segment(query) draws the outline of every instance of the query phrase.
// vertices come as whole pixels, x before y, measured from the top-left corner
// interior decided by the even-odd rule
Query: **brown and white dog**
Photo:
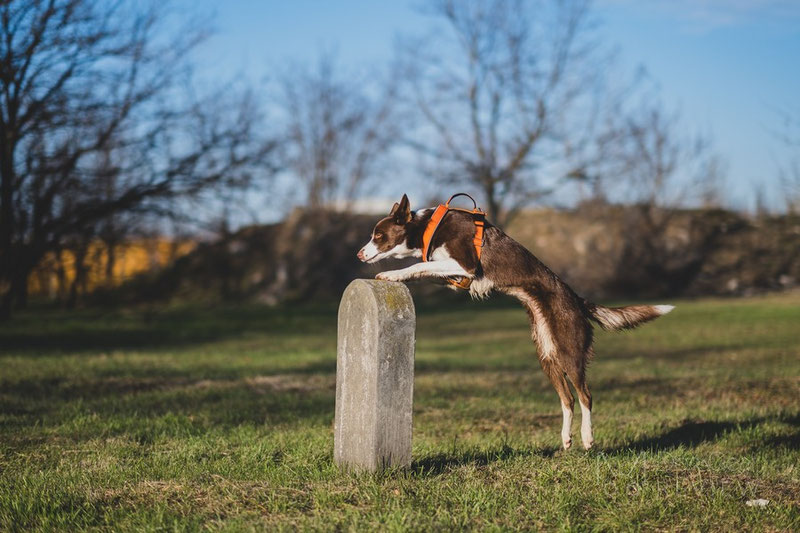
[[[582,414],[581,435],[583,446],[588,450],[593,444],[591,416],[592,397],[586,382],[586,366],[593,356],[593,330],[590,320],[607,330],[620,330],[632,328],[669,312],[674,308],[668,305],[638,305],[615,308],[606,307],[584,300],[530,252],[489,222],[485,223],[483,245],[480,254],[473,243],[475,228],[473,216],[468,212],[453,210],[443,218],[429,244],[431,250],[430,259],[402,269],[379,273],[375,278],[390,281],[403,281],[421,278],[467,278],[472,281],[468,289],[473,297],[485,298],[493,289],[520,299],[528,314],[540,364],[560,397],[563,415],[562,442],[565,450],[571,447],[571,428],[574,400],[568,382],[572,383],[577,392]],[[422,257],[423,235],[435,209],[411,211],[408,198],[405,194],[399,203],[395,203],[388,217],[379,221],[372,232],[372,238],[357,254],[361,261],[372,263],[388,258]]]

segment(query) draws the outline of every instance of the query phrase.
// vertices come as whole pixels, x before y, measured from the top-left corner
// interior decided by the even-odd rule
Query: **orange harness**
[[[435,210],[429,222],[424,231],[422,241],[422,258],[423,262],[428,262],[432,253],[431,244],[433,238],[441,222],[450,210],[454,210],[466,212],[472,214],[475,227],[475,235],[473,240],[478,260],[480,260],[484,236],[485,217],[486,213],[477,207],[475,200],[467,194],[463,193],[454,194],[445,204],[440,204]],[[452,200],[459,196],[467,196],[473,203],[473,209],[452,208],[448,206]],[[447,282],[452,285],[461,289],[468,290],[472,282],[471,278],[460,276],[459,279],[452,278],[448,278]]]

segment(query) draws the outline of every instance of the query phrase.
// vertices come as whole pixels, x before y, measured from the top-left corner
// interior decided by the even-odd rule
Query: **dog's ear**
[[[389,216],[394,216],[397,211],[399,207],[399,203],[395,202],[391,210],[390,211]]]
[[[410,203],[408,198],[406,194],[404,194],[399,204],[395,204],[395,209],[394,207],[391,214],[395,220],[398,224],[405,224],[411,220]]]

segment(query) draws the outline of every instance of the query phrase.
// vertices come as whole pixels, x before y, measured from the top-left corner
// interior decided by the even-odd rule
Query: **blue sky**
[[[623,61],[628,64],[643,63],[658,82],[666,101],[680,109],[688,126],[712,135],[718,152],[727,162],[730,201],[738,206],[751,207],[755,185],[765,182],[765,192],[773,205],[780,207],[780,193],[776,177],[778,166],[790,157],[789,149],[776,141],[774,132],[782,127],[778,109],[791,109],[800,114],[800,2],[763,0],[605,0],[598,5],[606,35],[620,46]]]
[[[601,31],[609,43],[619,47],[621,65],[631,71],[643,64],[659,86],[665,104],[681,110],[685,124],[691,131],[712,135],[716,149],[728,166],[727,200],[736,207],[752,208],[755,187],[762,182],[768,200],[775,207],[782,207],[777,177],[779,165],[790,158],[789,150],[775,139],[773,131],[781,129],[777,109],[793,109],[800,114],[800,0],[597,0],[594,12],[601,22]],[[216,32],[200,51],[200,75],[212,78],[242,74],[257,83],[268,77],[271,70],[291,60],[313,61],[321,51],[335,50],[340,64],[350,69],[366,69],[391,59],[396,34],[424,31],[431,23],[415,9],[423,1],[227,0],[223,2],[208,0],[185,1],[210,16]]]

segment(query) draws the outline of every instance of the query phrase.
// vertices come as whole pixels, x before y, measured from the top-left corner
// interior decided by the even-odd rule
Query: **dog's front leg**
[[[447,259],[439,261],[422,262],[403,269],[383,272],[376,275],[377,279],[389,281],[402,281],[426,277],[441,277],[462,276],[471,278],[474,276],[468,272],[454,259]]]

